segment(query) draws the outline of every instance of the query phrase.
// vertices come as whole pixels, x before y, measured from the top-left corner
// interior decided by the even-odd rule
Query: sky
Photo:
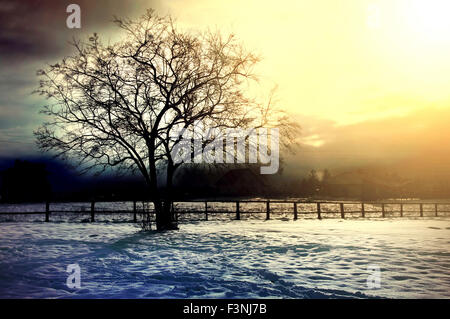
[[[288,112],[302,127],[301,146],[296,156],[288,158],[290,167],[297,167],[299,171],[315,168],[341,169],[380,163],[425,163],[438,168],[436,161],[450,159],[450,150],[446,142],[450,132],[446,121],[450,115],[450,2],[446,0],[280,0],[276,1],[238,0],[143,0],[127,1],[113,0],[79,1],[26,0],[22,1],[0,1],[0,157],[28,156],[37,152],[32,133],[45,119],[37,111],[46,102],[30,93],[36,85],[35,71],[47,63],[56,62],[71,50],[67,43],[73,37],[83,37],[93,32],[112,41],[120,37],[119,30],[111,23],[112,15],[135,17],[152,7],[161,14],[171,14],[182,28],[198,30],[215,29],[236,34],[246,47],[260,55],[262,60],[256,70],[262,82],[256,89],[263,94],[276,84],[279,107]],[[65,22],[67,17],[66,8],[71,2],[81,6],[82,29],[67,29]]]

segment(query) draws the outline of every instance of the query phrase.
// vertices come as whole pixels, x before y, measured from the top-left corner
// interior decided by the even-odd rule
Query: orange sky
[[[167,10],[177,17],[180,24],[198,29],[209,27],[236,33],[248,47],[260,53],[263,58],[258,71],[269,84],[278,83],[282,106],[291,112],[331,119],[340,124],[345,124],[406,113],[432,105],[442,107],[449,105],[450,94],[447,88],[450,81],[450,25],[450,2],[443,0],[365,0],[269,1],[246,1],[176,0],[167,2]]]
[[[409,161],[427,154],[430,160],[449,154],[444,137],[450,136],[445,120],[450,112],[450,0],[376,0],[256,1],[172,0],[165,3],[159,10],[173,14],[183,27],[199,29],[208,27],[236,33],[248,48],[260,53],[263,59],[257,71],[262,77],[262,90],[276,83],[279,87],[278,95],[281,107],[295,115],[304,129],[301,139],[303,147],[291,164],[306,167],[340,167]]]

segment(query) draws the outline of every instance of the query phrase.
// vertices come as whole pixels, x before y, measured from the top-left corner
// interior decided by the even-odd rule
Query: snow
[[[101,222],[91,223],[57,222],[0,222],[0,298],[278,298],[363,298],[372,297],[407,298],[450,298],[450,219],[425,219],[398,219],[352,220],[330,219],[274,220],[208,221],[184,223],[179,231],[160,233],[155,232],[145,233],[135,224],[126,222],[116,223]],[[78,264],[81,268],[81,289],[71,289],[66,286],[68,264]],[[380,266],[381,274],[380,289],[369,289],[367,285],[368,266]]]

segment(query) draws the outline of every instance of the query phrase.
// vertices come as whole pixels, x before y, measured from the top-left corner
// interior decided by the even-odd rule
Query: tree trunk
[[[148,143],[149,147],[149,162],[150,188],[154,197],[153,203],[155,208],[156,218],[156,227],[158,231],[173,230],[178,230],[178,226],[176,220],[174,220],[173,215],[171,211],[172,203],[171,197],[172,183],[172,179],[174,170],[172,161],[170,158],[167,173],[167,197],[163,197],[159,191],[158,187],[157,174],[156,164],[154,160],[152,160],[154,157],[154,148],[155,138],[153,135]]]
[[[172,202],[169,200],[156,200],[154,201],[156,216],[156,227],[158,231],[171,230],[179,230],[176,219],[174,221],[173,215],[171,211],[171,206]]]

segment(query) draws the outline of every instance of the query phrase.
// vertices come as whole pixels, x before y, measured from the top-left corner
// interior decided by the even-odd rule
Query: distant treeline
[[[325,198],[333,198],[363,200],[374,200],[390,198],[450,198],[450,181],[445,179],[411,179],[403,178],[394,173],[380,170],[365,170],[359,169],[333,175],[329,170],[311,170],[307,176],[297,177],[282,173],[271,175],[261,175],[257,166],[214,167],[210,166],[196,166],[192,165],[180,170],[175,179],[175,186],[172,190],[162,189],[162,193],[175,199],[181,199],[225,197],[300,197],[316,199]],[[50,164],[17,159],[12,165],[0,172],[0,194],[2,202],[36,202],[50,200],[114,200],[151,199],[151,194],[141,179],[131,176],[91,176],[82,178],[70,174],[60,167],[55,170]]]

